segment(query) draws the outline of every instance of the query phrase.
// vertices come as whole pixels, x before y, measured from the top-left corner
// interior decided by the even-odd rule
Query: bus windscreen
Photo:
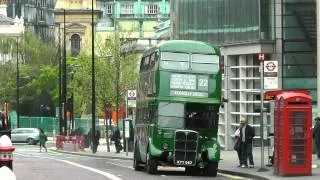
[[[214,55],[198,54],[177,53],[169,52],[163,52],[161,55],[161,60],[160,67],[164,69],[179,70],[190,70],[194,72],[218,72],[219,70],[219,56]]]

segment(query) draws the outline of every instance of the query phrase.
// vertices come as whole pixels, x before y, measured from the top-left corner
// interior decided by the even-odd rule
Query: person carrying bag
[[[240,125],[235,132],[234,137],[235,135],[235,140],[234,149],[237,153],[239,161],[239,163],[238,167],[241,167],[241,161],[242,163],[241,159],[242,155],[241,150],[241,146],[240,131],[241,125]]]

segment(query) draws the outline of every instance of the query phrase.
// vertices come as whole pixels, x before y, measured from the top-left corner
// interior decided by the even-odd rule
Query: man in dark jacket
[[[249,167],[254,169],[254,165],[252,151],[252,142],[253,138],[255,135],[254,129],[249,125],[246,118],[242,117],[241,116],[240,122],[242,126],[240,129],[240,136],[241,144],[240,142],[242,156],[241,161],[242,159],[241,167],[243,168],[247,168],[248,166],[248,165],[247,161],[249,157],[249,163],[250,163]]]
[[[315,146],[317,154],[318,159],[320,159],[320,117],[319,117],[315,118],[315,120],[316,122],[313,128],[313,137],[315,141]]]
[[[121,138],[120,131],[118,127],[117,126],[113,134],[112,140],[113,139],[115,142],[116,153],[120,153],[121,149],[122,151]]]
[[[99,144],[99,140],[101,136],[100,135],[100,131],[97,129],[95,132],[93,142],[92,144],[93,148],[93,153],[96,153],[97,151],[98,146]]]

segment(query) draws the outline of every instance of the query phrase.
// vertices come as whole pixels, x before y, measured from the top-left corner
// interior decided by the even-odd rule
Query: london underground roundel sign
[[[128,100],[132,100],[136,99],[136,90],[128,90],[127,92],[127,96]]]
[[[268,62],[266,65],[266,68],[270,71],[274,71],[276,67],[275,63],[271,61],[272,62]]]
[[[276,61],[264,61],[264,71],[265,73],[278,72],[278,62]]]

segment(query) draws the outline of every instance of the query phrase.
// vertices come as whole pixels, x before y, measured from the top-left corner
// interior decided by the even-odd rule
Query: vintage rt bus
[[[195,175],[200,171],[203,175],[212,176],[216,176],[218,165],[220,158],[220,146],[217,140],[218,124],[219,118],[218,114],[221,103],[221,85],[220,52],[218,48],[207,43],[197,41],[183,40],[170,40],[162,43],[145,52],[141,60],[140,69],[139,84],[137,94],[137,109],[135,125],[134,154],[134,160],[133,165],[135,170],[142,170],[144,166],[148,173],[152,174],[157,173],[157,166],[173,166],[186,168],[186,173]]]

